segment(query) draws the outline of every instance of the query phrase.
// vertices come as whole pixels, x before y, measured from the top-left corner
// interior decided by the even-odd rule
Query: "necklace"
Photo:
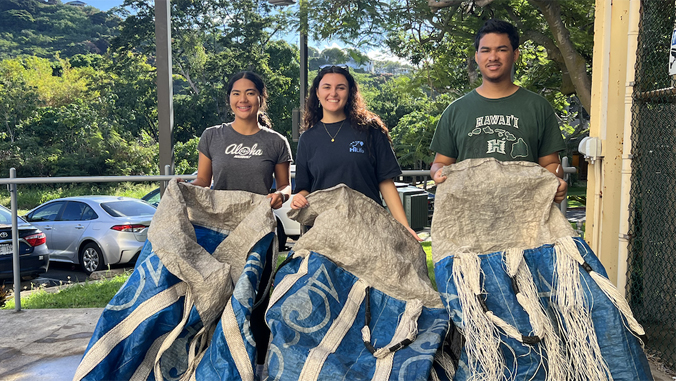
[[[324,125],[325,130],[327,133],[331,138],[331,142],[334,142],[335,140],[335,136],[336,138],[338,134],[342,128],[343,125],[346,119],[344,119],[335,135],[333,136],[330,134],[324,122],[322,122],[323,127]]]

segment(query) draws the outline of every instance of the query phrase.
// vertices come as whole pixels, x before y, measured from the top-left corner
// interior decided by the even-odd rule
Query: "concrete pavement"
[[[93,333],[103,308],[87,308],[85,309],[46,309],[24,310],[17,312],[13,310],[0,310],[0,320],[4,329],[0,329],[0,380],[9,381],[47,380],[52,381],[71,380]]]
[[[80,361],[103,309],[99,308],[91,309],[48,309],[15,311],[11,310],[0,310],[0,319],[3,329],[0,330],[0,381],[62,381],[71,380]],[[676,379],[657,368],[656,364],[650,363],[656,381],[672,381]]]
[[[80,309],[44,309],[15,311],[11,310],[0,310],[0,365],[0,381],[71,381],[96,326],[103,308],[82,308]],[[661,370],[659,366],[651,361],[651,367],[655,381],[675,381],[676,377],[671,376]],[[418,233],[422,239],[429,240],[429,228]],[[293,240],[288,244],[293,247]],[[285,251],[279,255],[286,255]]]

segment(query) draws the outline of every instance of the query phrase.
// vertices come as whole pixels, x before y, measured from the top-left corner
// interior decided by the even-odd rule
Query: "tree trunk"
[[[175,60],[176,63],[178,67],[180,74],[185,78],[189,85],[196,95],[199,95],[199,90],[195,84],[192,80],[189,74],[189,72],[185,71],[179,60]]]
[[[522,30],[523,38],[531,40],[545,48],[550,59],[558,63],[562,71],[563,76],[561,89],[562,93],[568,95],[576,93],[584,109],[589,113],[591,108],[591,78],[587,73],[587,62],[576,50],[570,38],[570,34],[563,22],[561,16],[561,9],[557,1],[549,0],[527,0],[531,5],[540,11],[547,23],[554,37],[554,42],[547,36],[538,31],[528,30]],[[427,0],[432,11],[457,5],[460,1],[455,0]],[[474,6],[485,7],[496,0],[474,0]],[[518,20],[518,16],[512,13],[512,21],[523,29],[523,25]],[[471,72],[467,71],[471,80]]]
[[[472,85],[476,82],[477,82],[479,77],[478,66],[473,55],[470,54],[467,58],[467,72],[468,74],[469,84]]]
[[[528,0],[530,4],[539,9],[542,13],[549,26],[566,66],[572,83],[576,89],[576,93],[582,105],[589,113],[591,109],[591,79],[586,70],[587,66],[586,60],[577,52],[570,38],[570,33],[563,23],[561,16],[561,9],[558,2],[543,0]]]

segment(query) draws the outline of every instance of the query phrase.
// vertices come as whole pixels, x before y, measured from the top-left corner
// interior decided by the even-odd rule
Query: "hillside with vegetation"
[[[122,18],[110,12],[103,12],[91,6],[81,7],[66,5],[57,0],[52,4],[36,0],[0,0],[0,24],[2,28],[0,35],[0,59],[16,57],[22,55],[33,55],[40,57],[53,59],[58,56],[63,57],[69,57],[79,54],[95,53],[102,54],[106,52]]]

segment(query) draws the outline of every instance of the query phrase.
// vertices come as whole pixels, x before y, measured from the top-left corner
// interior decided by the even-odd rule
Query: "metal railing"
[[[20,286],[21,277],[19,251],[18,228],[18,216],[17,185],[24,184],[74,183],[135,182],[164,182],[165,187],[167,182],[175,178],[180,178],[184,180],[192,180],[198,176],[192,175],[169,175],[170,170],[169,166],[165,166],[165,175],[144,176],[83,176],[61,177],[41,177],[17,178],[15,168],[10,169],[9,178],[0,178],[0,185],[6,184],[10,193],[11,204],[12,224],[13,266],[13,274],[15,305],[15,311],[21,311],[20,292]],[[401,177],[417,177],[430,178],[429,170],[403,170]],[[567,157],[563,159],[562,166],[566,174],[575,172],[575,167],[568,167]],[[561,206],[562,213],[566,213],[565,199]],[[295,177],[295,173],[291,173],[291,177]]]
[[[196,179],[196,175],[169,175],[143,176],[99,176],[67,177],[43,177],[17,178],[15,168],[10,168],[9,178],[4,179],[0,179],[0,185],[7,184],[10,197],[12,220],[12,239],[13,261],[13,275],[15,303],[15,311],[21,311],[20,294],[20,286],[21,277],[19,251],[18,222],[18,214],[17,185],[22,184],[72,183],[90,183],[94,182],[98,183],[111,182],[151,182],[160,181],[165,183],[175,178],[180,178],[186,180]],[[165,169],[165,173],[169,172],[168,165]]]

